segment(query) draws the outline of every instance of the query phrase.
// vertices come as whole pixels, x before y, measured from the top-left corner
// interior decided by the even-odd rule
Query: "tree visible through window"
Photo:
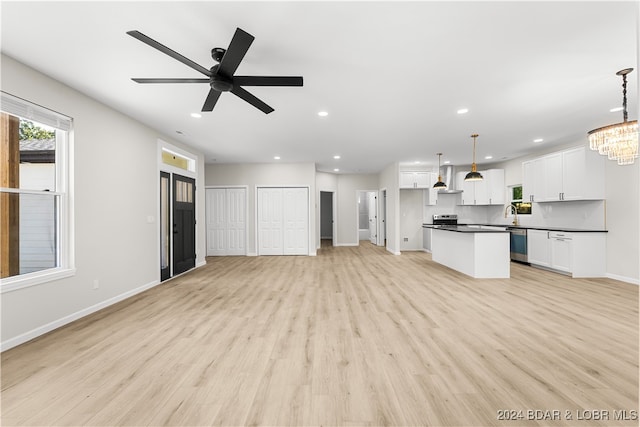
[[[531,214],[532,203],[528,202],[523,202],[522,198],[522,194],[523,194],[521,185],[518,185],[510,187],[511,191],[511,199],[510,203],[515,206],[518,214]]]
[[[0,237],[0,277],[4,286],[18,287],[49,280],[39,272],[50,274],[51,269],[68,268],[70,263],[67,250],[69,243],[68,205],[66,160],[68,131],[71,125],[70,119],[2,92],[1,133],[0,140]],[[45,123],[20,116],[24,113],[28,115],[34,109]]]

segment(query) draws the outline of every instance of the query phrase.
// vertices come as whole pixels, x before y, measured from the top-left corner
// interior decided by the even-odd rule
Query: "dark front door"
[[[171,235],[172,229],[171,225],[170,210],[171,203],[170,194],[170,174],[166,172],[160,172],[160,220],[161,262],[161,282],[171,277],[170,269],[171,247]]]
[[[173,177],[173,274],[176,275],[195,267],[195,260],[196,256],[195,249],[195,180],[193,179],[174,174]]]

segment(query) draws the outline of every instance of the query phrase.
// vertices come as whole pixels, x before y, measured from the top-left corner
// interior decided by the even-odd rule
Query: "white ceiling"
[[[472,133],[478,133],[478,164],[492,162],[586,139],[586,131],[622,120],[622,113],[608,111],[621,104],[621,79],[614,72],[627,67],[636,68],[629,81],[629,116],[637,117],[638,2],[339,2],[203,1],[189,2],[2,2],[2,52],[180,141],[204,151],[207,163],[274,162],[273,155],[281,156],[281,162],[315,162],[319,170],[330,171],[337,166],[343,174],[378,172],[392,161],[437,163],[437,151],[454,164],[471,163]],[[256,38],[236,73],[240,75],[301,75],[305,79],[303,88],[246,88],[276,110],[268,116],[228,92],[223,93],[214,111],[197,120],[189,115],[200,110],[208,91],[208,85],[138,85],[130,77],[204,77],[195,71],[125,34],[129,30],[138,30],[209,69],[214,64],[209,54],[212,47],[227,47],[237,26]],[[462,107],[470,109],[465,116],[455,112]],[[316,115],[321,109],[330,112],[326,118]],[[542,144],[533,143],[534,138],[545,138]]]

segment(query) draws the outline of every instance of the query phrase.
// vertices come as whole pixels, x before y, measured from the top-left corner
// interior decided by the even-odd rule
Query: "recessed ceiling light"
[[[341,156],[340,155],[336,155],[332,157],[335,159],[336,159],[336,160],[341,158]]]
[[[420,164],[420,161],[415,161],[414,164]]]
[[[484,158],[488,160],[493,158],[493,156],[489,155],[485,156]]]
[[[191,117],[196,118],[200,118],[203,116],[199,113],[191,113]]]
[[[544,141],[544,139],[540,138],[536,138],[538,139],[534,139],[533,142],[536,143],[540,143]]]
[[[442,163],[446,164],[450,164],[451,163],[450,160],[446,160]]]
[[[339,169],[338,168],[334,168],[333,171],[335,172],[339,172]]]
[[[465,114],[469,112],[468,108],[464,108],[457,110],[457,114]]]
[[[321,111],[317,113],[319,117],[324,117],[328,116],[328,112],[326,111]]]
[[[274,156],[274,160],[279,160],[282,158],[279,156]]]
[[[609,110],[611,112],[618,112],[623,110],[623,107],[616,107]]]

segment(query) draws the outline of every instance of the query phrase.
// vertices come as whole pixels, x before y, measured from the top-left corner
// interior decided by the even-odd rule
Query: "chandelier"
[[[633,164],[638,156],[638,125],[637,120],[628,121],[626,90],[627,81],[626,75],[633,71],[633,68],[628,68],[617,72],[616,75],[622,76],[623,80],[623,122],[595,129],[588,132],[589,145],[591,150],[597,151],[602,155],[607,155],[610,160],[616,160],[619,165],[626,165]]]

